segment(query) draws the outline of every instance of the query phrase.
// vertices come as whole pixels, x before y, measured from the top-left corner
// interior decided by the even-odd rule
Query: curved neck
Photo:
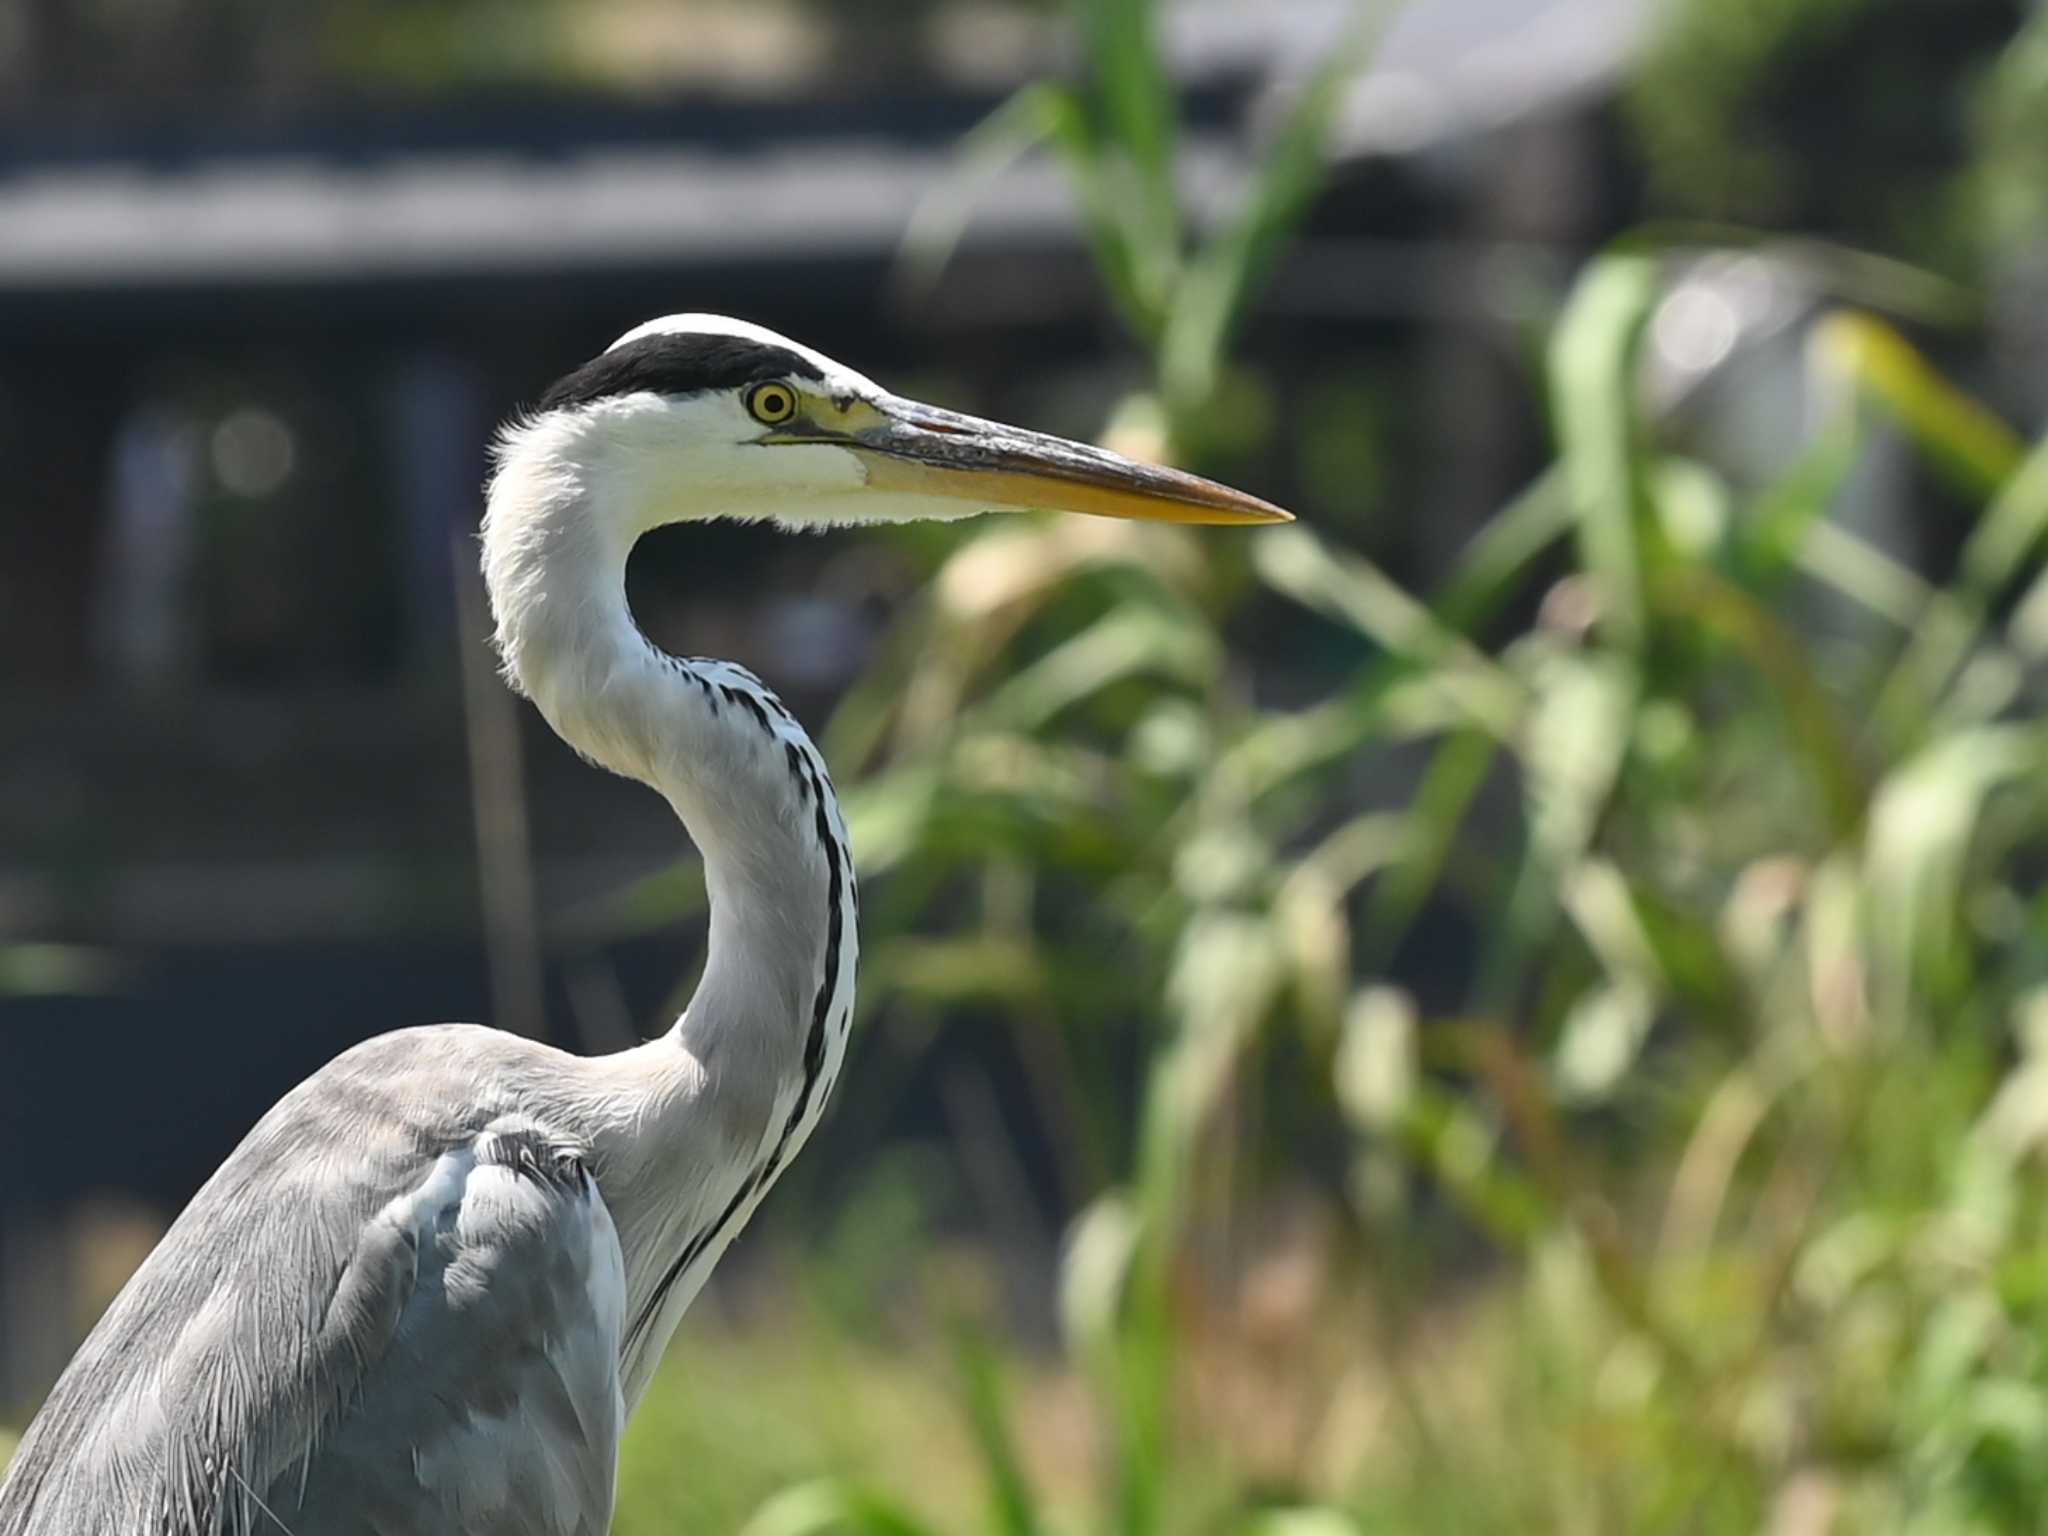
[[[619,478],[573,471],[576,455],[532,426],[508,447],[491,488],[484,528],[484,568],[507,674],[564,739],[592,761],[652,787],[669,801],[702,854],[710,909],[709,951],[701,984],[674,1033],[715,1088],[715,1116],[742,1160],[757,1156],[749,1143],[763,1137],[776,1170],[810,1129],[836,1070],[851,1015],[856,955],[854,878],[843,819],[821,756],[801,727],[757,678],[729,662],[671,657],[649,644],[632,619],[625,596],[626,559],[642,527],[591,487]]]

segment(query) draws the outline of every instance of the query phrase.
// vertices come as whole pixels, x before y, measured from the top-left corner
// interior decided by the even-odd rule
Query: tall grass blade
[[[1918,998],[1954,999],[1968,983],[1968,967],[1960,940],[1970,853],[1990,796],[2010,783],[2048,779],[2048,729],[2035,725],[1989,726],[1949,735],[1900,767],[1879,788],[1872,807],[1863,874],[1879,1000],[1896,1028]]]
[[[1490,621],[1549,548],[1567,535],[1574,527],[1573,504],[1565,474],[1554,465],[1542,472],[1480,528],[1460,554],[1451,576],[1435,606],[1441,624],[1468,636]]]
[[[1049,82],[1036,82],[1018,89],[964,136],[953,154],[954,165],[916,202],[899,243],[891,285],[902,298],[916,298],[930,289],[955,254],[978,205],[997,180],[1034,150],[1059,139],[1080,108],[1069,88]]]
[[[1638,396],[1637,368],[1642,341],[1660,286],[1659,266],[1654,256],[1635,250],[1616,250],[1595,260],[1578,282],[1552,341],[1549,362],[1560,447],[1577,517],[1582,560],[1598,591],[1602,630],[1625,652],[1639,653],[1647,639],[1646,562],[1643,540],[1648,518],[1645,445]]]
[[[741,1530],[741,1536],[937,1536],[894,1500],[837,1480],[820,1480],[787,1488],[767,1501]]]
[[[1853,412],[1842,412],[1838,421],[1827,424],[1792,469],[1758,496],[1738,532],[1741,572],[1747,584],[1766,589],[1776,586],[1809,548],[1816,531],[1824,526],[1835,497],[1854,466],[1862,445]]]
[[[1486,733],[1468,730],[1451,733],[1435,750],[1405,816],[1401,854],[1373,888],[1363,926],[1365,952],[1361,967],[1368,974],[1388,964],[1413,926],[1442,877],[1470,809],[1499,755],[1498,742]]]
[[[1854,383],[1865,398],[1882,408],[1967,495],[1992,496],[2018,471],[2026,445],[2006,423],[1942,375],[1898,330],[1872,315],[1842,311],[1826,317],[1816,328],[1812,344],[1818,363]]]
[[[2037,561],[2048,534],[2048,437],[2037,442],[2001,486],[1963,549],[1961,574],[1973,591],[1988,602],[2005,589],[2030,563]]]
[[[1096,1199],[1075,1223],[1061,1269],[1059,1298],[1065,1335],[1091,1381],[1100,1418],[1102,1476],[1108,1485],[1106,1503],[1115,1514],[1107,1529],[1119,1536],[1146,1536],[1156,1528],[1162,1500],[1163,1441],[1170,1362],[1164,1301],[1169,1247],[1156,1218],[1120,1194]]]
[[[955,1344],[965,1390],[968,1422],[989,1486],[992,1528],[1000,1536],[1039,1536],[1041,1529],[1036,1498],[1018,1455],[1010,1423],[999,1363],[986,1341],[971,1333],[963,1333]]]
[[[1524,707],[1524,694],[1511,675],[1454,631],[1445,627],[1430,610],[1362,557],[1332,550],[1311,532],[1297,525],[1268,531],[1252,548],[1254,570],[1269,586],[1358,630],[1421,674],[1475,724],[1501,740],[1512,740]]]
[[[1688,617],[1734,646],[1768,683],[1790,739],[1800,748],[1800,763],[1814,785],[1835,840],[1851,839],[1860,829],[1869,799],[1869,786],[1836,708],[1805,659],[1804,647],[1776,615],[1739,588],[1704,566],[1687,566],[1659,584],[1656,595],[1660,609]]]
[[[1179,114],[1160,39],[1156,0],[1074,0],[1073,12],[1083,40],[1095,126],[1091,170],[1122,229],[1137,306],[1149,321],[1145,334],[1152,337],[1168,306],[1172,287],[1178,277],[1183,235],[1175,173]]]
[[[1963,549],[1958,580],[1935,594],[1920,615],[1911,640],[1879,699],[1879,717],[1895,740],[1917,741],[1938,696],[1951,684],[1982,637],[1992,605],[2035,558],[2048,534],[2048,439],[2044,439],[2023,459],[1998,492]]]
[[[1208,681],[1221,661],[1215,634],[1165,610],[1132,605],[1117,609],[1016,674],[978,707],[977,714],[988,724],[1020,730],[1043,728],[1057,713],[1119,681],[1147,672],[1195,686]]]
[[[1168,320],[1161,349],[1161,382],[1168,401],[1184,409],[1208,399],[1215,390],[1227,346],[1253,292],[1271,267],[1281,247],[1307,213],[1326,173],[1328,137],[1349,86],[1368,62],[1395,7],[1391,2],[1364,5],[1305,83],[1259,162],[1252,186],[1237,213],[1190,260]]]
[[[1806,575],[1829,586],[1902,631],[1911,631],[1934,596],[1934,589],[1920,575],[1885,552],[1834,522],[1814,523],[1797,555],[1798,568]]]

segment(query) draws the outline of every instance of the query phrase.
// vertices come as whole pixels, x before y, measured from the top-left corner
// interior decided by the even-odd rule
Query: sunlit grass
[[[959,1431],[947,1374],[924,1343],[894,1349],[861,1341],[806,1315],[800,1305],[786,1300],[754,1324],[727,1325],[705,1304],[688,1320],[632,1427],[622,1455],[617,1530],[624,1536],[681,1530],[736,1532],[779,1488],[823,1475],[901,1482],[920,1509],[934,1519],[961,1522],[977,1510],[968,1449]]]
[[[778,1492],[821,1479],[898,1490],[904,1510],[939,1529],[973,1529],[985,1515],[989,1493],[962,1405],[961,1364],[943,1326],[879,1320],[865,1332],[811,1304],[801,1291],[772,1281],[748,1285],[743,1317],[728,1313],[715,1294],[698,1303],[677,1338],[623,1448],[616,1529],[624,1536],[673,1530],[738,1531]],[[1011,1380],[1021,1421],[1028,1425],[1030,1476],[1050,1498],[1069,1496],[1085,1482],[1088,1406],[1076,1382],[1050,1363],[1019,1366]],[[911,1267],[922,1275],[980,1261],[925,1247]]]

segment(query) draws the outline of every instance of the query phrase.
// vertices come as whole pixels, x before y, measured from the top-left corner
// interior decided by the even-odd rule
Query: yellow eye
[[[797,411],[797,401],[794,393],[788,386],[778,383],[764,383],[753,386],[745,396],[746,407],[753,417],[764,424],[775,425],[788,421]]]

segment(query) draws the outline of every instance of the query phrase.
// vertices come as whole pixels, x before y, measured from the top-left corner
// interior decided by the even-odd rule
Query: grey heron
[[[354,1047],[285,1095],[201,1189],[90,1334],[32,1424],[0,1491],[0,1536],[596,1536],[610,1526],[618,1440],[681,1317],[723,1252],[814,1128],[840,1069],[854,998],[858,903],[846,829],[821,753],[772,692],[737,664],[667,655],[642,637],[625,602],[624,571],[635,540],[657,525],[716,518],[770,519],[793,528],[1041,508],[1184,522],[1263,523],[1287,517],[1265,501],[1177,471],[899,398],[820,353],[750,323],[688,314],[641,325],[559,382],[498,434],[482,532],[483,567],[506,678],[583,757],[660,792],[701,851],[711,912],[703,979],[679,1020],[658,1040],[593,1059],[474,1025],[403,1029]]]

